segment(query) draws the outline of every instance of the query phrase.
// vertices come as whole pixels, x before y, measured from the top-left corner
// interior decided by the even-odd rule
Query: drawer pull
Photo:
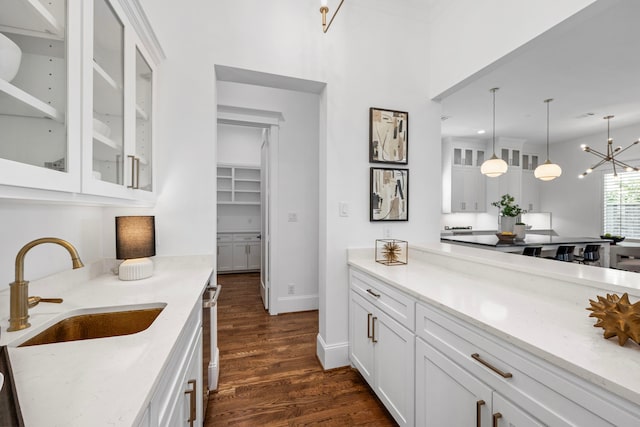
[[[372,341],[373,343],[377,343],[378,342],[375,336],[375,323],[377,319],[377,317],[373,317],[372,320]]]
[[[368,313],[367,326],[367,336],[368,338],[372,338],[371,329],[371,322],[372,314],[370,313]]]
[[[478,353],[475,353],[471,355],[472,358],[493,371],[498,374],[504,378],[512,378],[512,374],[507,372],[504,372],[497,368],[492,365],[486,361],[482,359]]]
[[[493,424],[492,422],[493,427],[498,427],[498,421],[501,417],[502,419],[502,414],[498,412],[493,414]]]
[[[191,427],[193,427],[195,421],[197,416],[196,409],[196,390],[197,384],[196,380],[188,380],[188,384],[192,386],[191,390],[186,390],[184,394],[189,396],[189,418],[187,421]]]
[[[483,400],[478,400],[476,403],[476,425],[477,427],[481,427],[481,409],[484,404],[485,406],[485,401]]]
[[[371,295],[377,298],[381,297],[379,296],[381,295],[376,293],[370,289],[365,290]]]

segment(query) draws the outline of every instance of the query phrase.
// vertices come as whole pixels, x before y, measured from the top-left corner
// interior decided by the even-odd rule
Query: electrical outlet
[[[295,293],[295,285],[293,284],[289,284],[288,287],[288,294],[290,295],[294,295]]]

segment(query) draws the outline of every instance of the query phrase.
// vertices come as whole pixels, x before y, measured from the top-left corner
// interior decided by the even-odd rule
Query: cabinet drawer
[[[257,242],[261,239],[259,239],[260,233],[237,233],[233,234],[233,241],[236,242]]]
[[[232,242],[233,240],[233,234],[217,234],[217,242]]]
[[[534,415],[547,425],[579,425],[600,426],[623,425],[640,425],[640,414],[627,402],[535,356],[444,312],[421,303],[416,303],[416,335],[433,346],[476,377],[524,409],[531,408],[533,400],[536,408]]]
[[[402,325],[411,330],[414,330],[415,318],[415,303],[413,299],[376,279],[364,273],[352,269],[350,275],[351,288],[366,299]]]

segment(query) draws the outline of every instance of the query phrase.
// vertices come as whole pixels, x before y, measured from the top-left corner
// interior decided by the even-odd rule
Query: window
[[[623,172],[614,177],[613,173],[603,173],[604,181],[604,215],[603,232],[623,236],[630,238],[640,238],[640,173],[634,172]]]

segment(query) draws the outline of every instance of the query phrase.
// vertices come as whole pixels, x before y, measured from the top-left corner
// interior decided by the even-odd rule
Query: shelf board
[[[102,78],[104,82],[114,90],[118,91],[122,90],[119,84],[94,60],[93,63],[93,67],[96,74]]]
[[[136,117],[145,121],[149,119],[149,117],[145,110],[140,106],[137,103],[136,105]]]
[[[219,175],[217,175],[217,178],[222,179],[227,179],[231,180],[232,178],[231,176]]]
[[[235,189],[237,190],[233,190],[237,193],[260,193],[260,190],[239,190]]]
[[[0,0],[0,10],[2,10],[2,14],[0,14],[0,26],[14,28],[16,33],[22,34],[33,35],[41,34],[47,37],[54,36],[59,39],[64,38],[65,29],[64,26],[64,6],[60,12],[60,18],[57,17],[38,0]]]
[[[4,80],[0,79],[0,93],[1,91],[15,100],[19,101],[23,108],[16,109],[11,111],[3,112],[5,114],[32,117],[41,117],[48,118],[60,123],[64,123],[65,119],[64,114],[43,101],[31,95],[19,88]]]
[[[235,179],[235,181],[240,182],[259,182],[262,180],[258,179]]]
[[[115,141],[99,133],[94,131],[93,136],[93,158],[98,160],[109,161],[115,161],[118,154],[122,155],[122,145]]]
[[[260,202],[239,202],[233,201],[235,202],[225,201],[218,201],[217,204],[222,205],[260,205]]]

